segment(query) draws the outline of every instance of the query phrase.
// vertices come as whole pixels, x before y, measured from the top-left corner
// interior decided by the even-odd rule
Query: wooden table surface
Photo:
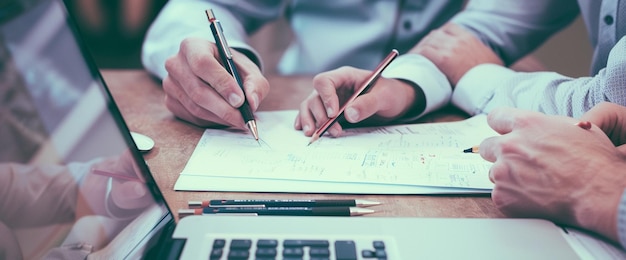
[[[103,70],[102,74],[131,131],[135,131],[152,137],[156,142],[153,150],[145,154],[145,159],[168,203],[173,211],[187,207],[188,200],[229,199],[319,199],[365,199],[383,202],[382,204],[371,208],[377,212],[367,216],[422,217],[447,217],[494,218],[503,216],[494,206],[488,195],[359,195],[325,194],[273,193],[213,192],[192,192],[174,191],[173,187],[179,174],[186,164],[203,132],[203,129],[176,119],[170,111],[163,105],[164,95],[160,83],[143,70]],[[301,100],[307,97],[311,90],[311,77],[267,77],[272,87],[271,91],[258,110],[273,110],[298,109]],[[462,113],[452,108],[445,111],[425,117],[422,121],[448,121],[463,118]]]

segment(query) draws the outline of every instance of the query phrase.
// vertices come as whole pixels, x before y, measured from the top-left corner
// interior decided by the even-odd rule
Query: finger
[[[338,137],[342,135],[343,129],[340,123],[336,122],[328,128],[327,132],[333,137]]]
[[[211,127],[219,125],[226,125],[226,123],[220,123],[217,119],[218,122],[205,120],[201,119],[190,114],[182,104],[176,100],[167,96],[165,98],[165,104],[168,109],[173,112],[176,117],[183,120],[199,126],[206,127]]]
[[[352,103],[348,105],[344,111],[344,116],[346,120],[351,123],[356,123],[361,121],[372,116],[379,110],[378,105],[378,101],[376,97],[372,92],[368,94],[364,94],[360,96],[356,99]]]
[[[491,137],[484,139],[481,143],[479,148],[479,152],[482,158],[490,162],[495,162],[499,153],[496,153],[498,149],[497,146],[497,139],[502,137]]]
[[[347,122],[356,123],[365,120],[375,115],[376,123],[385,123],[404,115],[412,107],[419,107],[414,105],[416,101],[416,91],[414,87],[400,80],[381,78],[368,92],[356,98],[345,110],[346,118]]]
[[[315,91],[307,99],[301,103],[299,112],[298,117],[299,122],[306,137],[307,136],[311,136],[316,128],[317,120],[314,114],[315,113],[319,116],[317,117],[327,118],[322,105]]]
[[[528,122],[528,116],[539,114],[538,112],[527,111],[509,107],[500,107],[493,110],[488,114],[487,121],[490,127],[500,134],[506,134],[512,131],[517,126],[523,126],[532,123]]]
[[[303,130],[302,125],[300,118],[300,116],[302,112],[299,111],[296,116],[295,120],[294,121],[294,129],[297,130]]]
[[[507,180],[509,175],[510,177],[510,170],[507,164],[505,163],[501,163],[501,161],[496,161],[492,166],[490,169],[489,173],[489,177],[492,183],[496,184],[497,185],[501,182],[505,181],[505,177]]]
[[[626,143],[626,121],[626,117],[622,117],[626,112],[626,107],[614,103],[604,102],[597,105],[581,116],[581,121],[588,121],[598,126],[611,140],[616,145],[621,145]]]
[[[230,106],[219,94],[204,81],[199,78],[194,74],[185,58],[183,52],[178,54],[168,59],[165,64],[168,75],[163,82],[163,87],[166,95],[177,101],[186,111],[186,113],[201,120],[212,121],[217,121],[223,117],[218,115],[215,110],[219,109],[226,110],[230,109],[230,112],[221,112],[224,113],[235,113],[235,109]],[[182,111],[173,111],[177,115],[182,114]]]
[[[358,88],[360,83],[365,80],[369,73],[368,71],[347,67],[344,67],[331,71],[319,74],[313,79],[313,86],[317,92],[326,111],[327,117],[333,117],[338,115],[340,98],[345,100],[353,94],[356,88]]]
[[[356,123],[366,119],[376,114],[381,114],[387,116],[386,110],[391,106],[387,103],[396,103],[397,99],[399,93],[395,91],[390,91],[393,86],[382,83],[390,81],[383,78],[377,81],[375,85],[371,87],[369,91],[357,97],[352,103],[347,105],[344,114],[346,120],[351,123]]]
[[[264,77],[259,67],[253,62],[245,55],[233,49],[233,59],[238,68],[243,81],[245,93],[247,99],[251,107],[255,110],[257,109],[261,102],[267,95],[269,93],[270,87],[268,80]]]
[[[187,38],[181,43],[180,50],[188,65],[193,74],[209,85],[225,100],[233,107],[240,107],[244,99],[243,91],[232,76],[219,61],[219,54],[215,44],[205,40]]]
[[[316,129],[320,127],[330,119],[327,115],[324,105],[322,103],[321,99],[318,95],[314,95],[310,100],[309,98],[306,102],[302,103],[305,104],[309,112],[313,119],[313,121],[308,124],[313,123],[312,128]]]
[[[211,88],[192,74],[189,70],[181,69],[177,73],[172,73],[165,78],[163,82],[163,88],[166,95],[166,104],[170,110],[176,115],[188,121],[207,125],[207,123],[214,122],[221,125],[235,126],[241,128],[245,127],[240,112],[231,106]],[[179,83],[177,79],[182,79],[184,83]],[[179,75],[175,79],[173,75]]]
[[[150,201],[151,197],[146,187],[143,183],[132,181],[127,181],[121,183],[113,184],[111,192],[111,198],[117,207],[124,209],[133,209],[142,208],[146,206],[150,205]]]
[[[168,75],[163,81],[163,87],[165,94],[165,105],[173,114],[179,118],[199,126],[210,127],[220,125],[229,125],[228,123],[210,111],[195,103],[193,99],[189,98],[177,81]],[[231,108],[220,98],[215,102],[224,102],[224,107]]]

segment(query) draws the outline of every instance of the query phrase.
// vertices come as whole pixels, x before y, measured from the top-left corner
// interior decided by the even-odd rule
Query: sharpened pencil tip
[[[473,146],[475,147],[468,148],[463,150],[464,153],[478,153],[479,151],[479,147],[477,146]]]
[[[311,140],[309,142],[307,146],[309,146],[317,140],[319,139],[319,135],[314,134],[311,138]]]
[[[378,205],[382,204],[382,203],[375,201],[363,200],[357,199],[355,200],[356,206],[361,207],[366,207]]]
[[[370,214],[375,212],[375,210],[362,208],[355,207],[351,207],[350,210],[350,215],[353,216],[359,216],[367,214]]]

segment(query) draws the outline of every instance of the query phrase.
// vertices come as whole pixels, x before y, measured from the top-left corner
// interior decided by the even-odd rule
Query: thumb
[[[139,182],[131,181],[127,181],[113,186],[111,192],[111,198],[114,204],[121,209],[136,209],[143,208],[149,205],[151,201],[151,195],[144,184]]]
[[[626,144],[622,145],[620,145],[616,147],[619,152],[624,156],[626,157]]]

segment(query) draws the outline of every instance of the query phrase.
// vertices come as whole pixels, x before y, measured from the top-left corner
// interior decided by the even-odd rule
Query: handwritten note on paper
[[[404,125],[381,127],[348,129],[340,139],[326,136],[307,147],[310,138],[293,129],[293,121],[296,115],[296,111],[257,112],[260,140],[258,144],[247,132],[207,129],[203,135],[181,175],[221,176],[235,178],[245,178],[318,181],[329,182],[395,184],[484,189],[489,189],[494,186],[488,179],[488,169],[492,164],[483,160],[480,155],[462,153],[463,149],[479,144],[485,138],[497,134],[488,127],[484,115],[457,122]]]

